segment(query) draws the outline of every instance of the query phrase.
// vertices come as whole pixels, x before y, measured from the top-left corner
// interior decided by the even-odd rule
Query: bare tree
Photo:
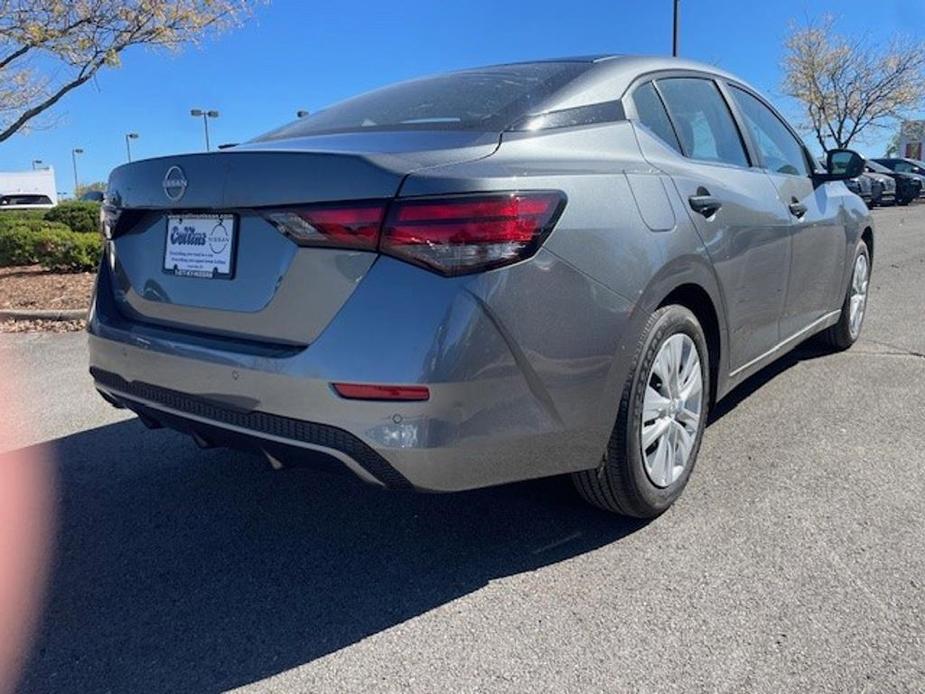
[[[65,95],[89,81],[102,68],[120,66],[122,52],[133,46],[150,46],[176,50],[184,45],[197,43],[206,36],[240,24],[259,0],[0,0],[0,142],[6,140],[56,104]]]
[[[884,46],[875,46],[865,37],[850,39],[834,33],[834,19],[828,15],[819,22],[811,22],[804,26],[793,26],[785,45],[783,91],[802,102],[806,117],[805,128],[814,133],[823,150],[846,147],[868,129],[895,126],[896,121],[916,110],[925,100],[925,44],[897,37]]]

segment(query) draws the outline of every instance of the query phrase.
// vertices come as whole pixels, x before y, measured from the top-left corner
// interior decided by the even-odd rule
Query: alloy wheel
[[[866,307],[869,281],[869,264],[866,254],[858,254],[854,267],[849,304],[849,329],[852,339],[856,339],[859,334]]]
[[[646,380],[640,438],[645,470],[652,484],[661,488],[668,487],[679,478],[690,462],[700,426],[703,403],[703,376],[699,353],[693,339],[686,334],[678,333],[668,338],[659,350]]]

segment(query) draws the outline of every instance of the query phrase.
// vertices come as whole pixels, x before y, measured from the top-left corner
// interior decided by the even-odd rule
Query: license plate
[[[235,215],[225,214],[223,215],[196,215],[168,216],[167,221],[166,238],[163,270],[172,275],[205,278],[232,278],[234,268],[235,224]]]

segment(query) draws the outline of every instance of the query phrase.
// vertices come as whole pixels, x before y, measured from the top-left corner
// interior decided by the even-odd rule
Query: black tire
[[[580,495],[591,504],[614,513],[641,518],[655,517],[669,508],[681,494],[694,467],[706,422],[710,398],[710,361],[705,337],[701,326],[694,314],[684,306],[670,305],[657,310],[648,320],[633,359],[632,369],[622,392],[618,414],[603,461],[598,468],[572,474],[572,479]],[[643,454],[639,438],[642,424],[644,397],[650,371],[660,348],[669,337],[681,333],[688,335],[694,341],[700,361],[703,392],[699,424],[688,463],[678,478],[666,488],[652,484],[645,469]]]
[[[820,333],[821,342],[834,351],[842,351],[851,347],[858,339],[862,330],[864,317],[866,313],[866,298],[865,301],[865,310],[856,334],[852,334],[850,327],[850,304],[855,267],[859,256],[864,255],[867,261],[868,269],[868,283],[870,275],[870,255],[866,243],[861,242],[852,262],[852,273],[849,281],[838,322]]]

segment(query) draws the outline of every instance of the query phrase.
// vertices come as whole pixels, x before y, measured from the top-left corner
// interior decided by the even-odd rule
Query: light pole
[[[125,134],[125,141],[126,145],[127,157],[128,162],[132,162],[132,157],[130,143],[131,139],[139,139],[139,134],[132,132]]]
[[[191,109],[190,113],[192,117],[202,117],[204,126],[206,148],[207,152],[210,151],[210,145],[208,123],[208,118],[215,118],[219,117],[219,112],[214,110]]]
[[[33,161],[32,159],[32,170],[38,170],[39,166],[43,164],[43,161],[38,159],[34,159]]]
[[[679,40],[680,0],[674,0],[673,34],[672,54],[673,58],[678,56]]]
[[[77,156],[83,154],[84,150],[80,148],[73,148],[72,151],[72,157],[74,177],[74,197],[76,198],[78,194],[79,184],[78,172],[77,163]]]

